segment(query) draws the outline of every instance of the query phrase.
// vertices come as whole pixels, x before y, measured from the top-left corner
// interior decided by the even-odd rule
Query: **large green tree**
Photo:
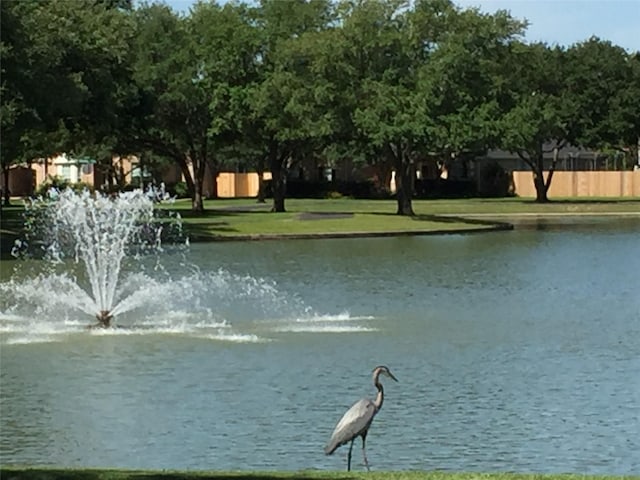
[[[241,4],[224,4],[198,2],[187,17],[180,17],[167,7],[159,5],[144,6],[136,11],[138,28],[135,47],[136,54],[134,79],[140,91],[142,113],[134,142],[161,155],[172,159],[180,166],[192,196],[193,210],[199,212],[203,210],[204,183],[205,175],[211,175],[215,189],[218,164],[216,150],[231,142],[241,129],[245,106],[246,88],[255,76],[255,60],[257,44],[247,7]]]
[[[475,9],[462,10],[449,0],[417,0],[411,4],[398,0],[265,0],[249,5],[242,3],[196,2],[188,14],[178,14],[162,4],[143,4],[134,9],[130,0],[65,1],[29,0],[0,3],[2,74],[2,166],[64,151],[102,157],[110,167],[112,154],[138,154],[147,159],[165,158],[180,165],[192,195],[194,211],[203,210],[204,180],[210,174],[215,195],[215,176],[226,160],[272,172],[273,211],[284,211],[287,173],[298,161],[315,157],[330,162],[376,163],[383,178],[396,171],[397,213],[411,216],[415,162],[427,154],[447,157],[499,147],[518,153],[532,170],[539,201],[545,201],[555,166],[548,168],[545,149],[556,150],[566,144],[638,154],[640,59],[615,46],[595,38],[566,49],[516,41],[525,25],[504,12],[486,15]]]
[[[512,41],[522,30],[524,25],[503,12],[492,15],[482,14],[476,10],[461,11],[449,0],[423,0],[408,8],[404,2],[370,1],[341,3],[339,11],[342,15],[341,39],[335,42],[333,55],[343,68],[337,78],[349,79],[348,85],[340,84],[345,97],[341,103],[349,112],[355,136],[374,149],[379,157],[393,167],[396,181],[397,213],[401,215],[413,215],[412,201],[414,186],[416,158],[425,154],[453,154],[472,149],[481,149],[496,142],[497,132],[493,121],[498,111],[496,75],[503,67],[502,61]]]
[[[257,59],[259,77],[249,92],[248,103],[251,109],[250,122],[253,136],[261,138],[272,177],[273,212],[285,212],[286,178],[288,169],[305,151],[311,144],[318,145],[318,141],[329,136],[334,129],[334,118],[331,110],[326,108],[333,95],[330,85],[323,76],[316,75],[317,53],[330,48],[324,33],[331,27],[332,9],[328,0],[296,0],[285,2],[278,0],[263,0],[255,11],[257,27],[259,31],[261,46]]]
[[[622,48],[614,45],[610,42],[593,37],[588,40],[571,46],[566,53],[566,61],[567,65],[565,79],[573,113],[571,120],[572,142],[582,147],[596,150],[622,152],[628,156],[628,165],[637,161],[637,147],[640,137],[640,58],[638,53],[629,54]]]
[[[432,52],[421,73],[420,88],[423,92],[430,119],[427,150],[445,157],[456,157],[461,154],[483,152],[498,145],[500,138],[498,124],[501,100],[509,90],[509,84],[503,76],[512,46],[525,27],[524,23],[513,18],[506,11],[499,11],[494,14],[484,14],[474,9],[450,12],[444,19],[445,23],[436,26],[445,30],[435,41],[437,45],[433,45]],[[433,10],[435,2],[421,2],[416,11],[417,23],[427,22],[427,29],[434,29],[432,17],[443,17]]]
[[[375,148],[377,154],[390,162],[395,172],[397,203],[397,213],[403,215],[413,215],[412,203],[414,171],[413,156],[417,146],[422,144],[429,120],[418,86],[419,70],[424,61],[421,48],[412,48],[410,33],[412,26],[403,2],[350,2],[342,5],[343,17],[342,37],[336,53],[344,70],[339,74],[350,80],[347,93],[351,98],[344,102],[350,106],[350,114],[356,135]]]
[[[638,111],[640,107],[640,84],[634,69],[636,58],[608,42],[593,38],[568,48],[552,47],[540,43],[516,45],[507,60],[509,65],[508,89],[503,97],[502,138],[501,146],[507,150],[515,152],[531,167],[537,202],[546,202],[556,165],[559,150],[567,144],[590,149],[634,151],[640,129]]]
[[[88,145],[103,141],[113,129],[117,102],[121,95],[120,88],[128,84],[126,58],[131,31],[128,13],[105,2],[86,3],[79,0],[70,0],[66,2],[25,0],[18,2],[1,2],[2,106],[2,166],[6,171],[12,162],[27,161],[65,151],[83,151]]]
[[[536,202],[548,202],[548,191],[554,174],[557,158],[557,152],[570,141],[573,135],[571,125],[574,109],[564,78],[566,73],[565,50],[559,47],[550,47],[543,43],[527,44],[522,43],[515,45],[508,59],[509,71],[507,78],[509,89],[503,99],[502,134],[501,146],[506,150],[514,152],[531,168],[536,192]],[[555,152],[547,169],[545,160],[550,152]]]

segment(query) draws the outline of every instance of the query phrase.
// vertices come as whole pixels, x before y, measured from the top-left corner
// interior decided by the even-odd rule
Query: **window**
[[[60,175],[63,179],[68,181],[70,182],[74,182],[75,178],[74,180],[71,175],[72,174],[71,169],[71,165],[67,164],[63,164],[62,166],[61,164],[59,171],[60,171]]]

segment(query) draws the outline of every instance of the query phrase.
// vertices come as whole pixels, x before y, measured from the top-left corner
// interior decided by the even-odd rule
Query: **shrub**
[[[72,183],[67,179],[57,176],[48,176],[46,180],[36,189],[36,195],[45,197],[49,195],[49,192],[53,189],[60,191],[70,188],[75,192],[79,193],[85,190],[93,191],[94,187],[93,186],[83,182]]]
[[[179,182],[175,184],[174,189],[175,194],[177,198],[185,198],[189,196],[186,182]]]
[[[491,162],[482,166],[479,173],[478,194],[484,197],[502,197],[514,195],[514,187],[512,175],[504,169],[501,165],[496,162]]]

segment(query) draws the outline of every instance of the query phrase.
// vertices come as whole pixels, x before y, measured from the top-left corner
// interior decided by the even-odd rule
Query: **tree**
[[[341,3],[339,10],[342,15],[342,38],[334,44],[333,57],[341,66],[342,71],[336,78],[348,78],[350,82],[339,89],[344,93],[341,104],[348,105],[351,120],[357,143],[373,147],[382,164],[392,165],[396,176],[397,214],[413,215],[412,201],[414,186],[416,158],[425,153],[457,152],[490,142],[496,135],[490,124],[496,109],[493,75],[502,51],[514,35],[520,33],[523,25],[502,11],[494,16],[482,15],[476,10],[461,11],[449,0],[426,0],[417,2],[411,10],[404,2],[361,1]]]
[[[557,47],[551,48],[543,44],[516,45],[509,60],[510,70],[509,82],[510,88],[507,94],[503,119],[503,148],[516,152],[531,168],[538,202],[548,202],[548,191],[553,177],[559,149],[568,144],[586,148],[632,151],[638,140],[640,121],[637,113],[640,108],[640,83],[635,60],[621,48],[594,38],[566,49]],[[544,155],[551,152],[553,156],[545,178]]]
[[[446,23],[438,25],[443,31],[434,42],[431,53],[421,72],[420,84],[431,120],[428,131],[429,144],[425,146],[429,152],[445,157],[456,157],[461,154],[483,152],[496,146],[500,139],[498,123],[500,112],[500,101],[510,89],[504,78],[505,65],[513,44],[524,29],[525,23],[513,19],[507,12],[499,11],[491,15],[481,13],[475,9],[450,12],[444,19]],[[417,24],[427,22],[428,29],[434,29],[433,21],[429,23],[429,17],[438,16],[433,10],[435,2],[422,2],[414,15],[418,16]]]
[[[250,121],[254,134],[262,139],[272,177],[273,203],[272,212],[285,212],[286,176],[288,168],[309,144],[329,136],[333,128],[333,115],[324,108],[333,95],[329,84],[322,77],[314,75],[314,66],[318,52],[330,48],[323,34],[329,27],[331,16],[330,2],[326,0],[296,0],[288,2],[277,0],[263,0],[256,12],[256,20],[261,37],[261,49],[257,57],[259,72],[258,80],[253,84],[248,100],[251,110]]]
[[[623,49],[608,42],[593,37],[588,40],[572,46],[566,51],[567,63],[567,71],[565,78],[573,109],[571,128],[573,135],[573,143],[586,148],[618,152],[623,152],[631,157],[629,164],[637,162],[637,147],[640,137],[640,59],[638,53],[629,54]]]
[[[103,139],[109,132],[120,86],[126,85],[126,56],[130,27],[127,13],[120,9],[111,8],[103,2],[87,3],[77,0],[59,2],[45,1],[1,2],[2,40],[2,164],[6,171],[12,162],[27,161],[65,151],[78,150]]]
[[[143,7],[136,12],[139,26],[136,41],[135,81],[141,91],[141,103],[145,109],[136,133],[135,140],[141,148],[151,149],[158,155],[169,157],[180,165],[192,197],[192,209],[197,212],[203,211],[203,188],[205,175],[212,174],[215,184],[218,168],[216,150],[229,143],[239,131],[244,107],[245,87],[253,79],[256,44],[247,8],[241,4],[197,3],[188,17],[178,17],[169,8],[158,5]]]
[[[503,99],[502,134],[502,147],[517,154],[532,170],[537,202],[547,202],[549,189],[555,169],[558,150],[572,140],[571,124],[574,114],[574,109],[564,81],[565,69],[565,51],[559,47],[551,48],[542,43],[528,44],[519,43],[515,45],[508,59],[509,73],[507,79],[509,90]],[[555,152],[545,179],[545,154]]]
[[[412,203],[414,170],[412,156],[417,145],[422,142],[429,120],[417,87],[418,76],[417,72],[423,60],[417,50],[411,48],[409,32],[411,27],[409,17],[402,2],[344,2],[340,7],[343,23],[340,40],[334,47],[334,55],[342,69],[338,77],[350,79],[343,103],[351,108],[350,117],[355,133],[374,148],[377,154],[390,160],[396,172],[397,213],[401,215],[413,215]]]

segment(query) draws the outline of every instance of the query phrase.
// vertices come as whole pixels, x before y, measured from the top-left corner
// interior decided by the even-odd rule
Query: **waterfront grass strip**
[[[640,480],[640,476],[584,475],[578,474],[530,474],[508,473],[455,473],[416,471],[379,472],[343,471],[338,472],[332,471],[269,472],[239,471],[230,472],[214,471],[141,470],[62,468],[37,468],[1,467],[0,472],[0,480],[224,480],[291,480],[295,479],[308,480]]]
[[[204,214],[196,215],[191,212],[191,200],[185,199],[159,206],[177,211],[182,215],[185,228],[193,240],[220,240],[273,238],[278,235],[299,238],[349,235],[356,236],[418,234],[483,231],[493,224],[498,228],[505,228],[498,222],[508,222],[519,216],[532,215],[640,215],[640,198],[587,198],[555,199],[550,203],[540,204],[529,199],[515,198],[475,199],[459,199],[413,200],[416,217],[395,216],[397,205],[394,199],[380,200],[364,200],[347,198],[327,199],[286,199],[287,213],[270,213],[271,203],[258,203],[252,198],[206,200]],[[7,256],[13,242],[21,234],[23,206],[3,207],[0,231],[3,257]],[[309,219],[309,214],[316,214],[314,219]],[[484,221],[470,221],[471,217]]]
[[[414,200],[415,218],[395,215],[396,204],[394,200],[360,200],[342,198],[338,199],[287,199],[287,212],[277,213],[269,212],[270,204],[259,204],[253,199],[222,199],[205,201],[205,214],[197,215],[190,213],[190,201],[179,201],[171,206],[183,215],[185,227],[194,240],[251,238],[261,239],[279,236],[294,238],[333,236],[362,236],[470,232],[506,228],[505,224],[494,220],[509,221],[509,216],[528,215],[628,214],[640,214],[640,200],[614,199],[605,201],[601,199],[587,200],[566,200],[542,205],[531,201],[514,198],[484,199]],[[485,221],[471,220],[465,215],[474,216]]]
[[[546,203],[537,203],[530,198],[511,197],[507,198],[431,199],[415,199],[411,202],[417,215],[484,214],[549,214],[616,213],[620,212],[640,214],[640,198],[630,197],[620,197],[558,198]],[[290,212],[326,212],[395,214],[397,207],[396,201],[392,199],[381,200],[353,199],[344,197],[335,199],[286,199],[286,209]],[[228,211],[240,210],[268,212],[271,206],[270,200],[260,205],[254,198],[236,198],[234,199],[205,200],[205,209]],[[172,207],[181,211],[190,210],[192,203],[188,200],[177,200]]]
[[[455,218],[440,218],[429,215],[421,215],[414,217],[399,216],[391,214],[357,213],[347,216],[335,215],[326,215],[325,218],[309,220],[302,217],[296,212],[273,213],[261,212],[230,212],[208,211],[202,216],[187,216],[184,220],[185,229],[194,240],[220,239],[265,238],[272,236],[280,236],[296,238],[306,237],[376,235],[386,234],[390,235],[438,233],[480,230],[493,226],[488,222],[473,222]]]

